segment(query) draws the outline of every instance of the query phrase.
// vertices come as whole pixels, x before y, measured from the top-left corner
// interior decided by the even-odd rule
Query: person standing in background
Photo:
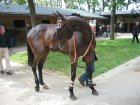
[[[2,25],[0,25],[0,73],[3,74],[5,73],[3,68],[2,59],[5,58],[6,66],[6,71],[7,75],[12,75],[11,71],[10,70],[10,60],[9,55],[10,41],[7,35],[6,34],[5,27]]]
[[[132,42],[133,44],[136,38],[137,43],[139,43],[138,37],[139,33],[139,22],[135,22],[137,23],[133,26],[132,35],[133,35]]]
[[[123,33],[124,31],[124,23],[122,21],[119,25],[120,32]]]

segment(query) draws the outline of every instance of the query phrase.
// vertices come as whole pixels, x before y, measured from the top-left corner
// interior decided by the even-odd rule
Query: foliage
[[[121,10],[124,9],[125,5],[126,7],[126,2],[125,4],[124,0],[118,0],[116,4],[117,6],[117,10]]]
[[[26,4],[27,2],[27,0],[13,0],[13,3],[22,4]]]
[[[97,40],[96,52],[98,57],[98,61],[95,62],[96,71],[94,74],[94,76],[96,76],[106,72],[115,67],[140,55],[140,50],[137,49],[140,49],[140,45],[138,44],[133,44],[131,43],[131,39],[117,39],[115,40]],[[59,72],[63,73],[67,75],[70,75],[70,66],[69,57],[63,54],[56,52],[50,52],[45,64],[44,68],[48,68],[50,70],[55,72]],[[27,56],[26,52],[18,52],[20,53],[13,54],[11,57],[12,60],[15,61],[20,62],[24,64],[27,64]],[[83,71],[84,73],[84,68],[79,68],[78,66],[77,73],[79,76]],[[85,65],[80,58],[78,64],[79,65],[84,67]]]

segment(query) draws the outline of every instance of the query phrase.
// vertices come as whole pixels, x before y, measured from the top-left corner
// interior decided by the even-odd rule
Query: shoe
[[[7,75],[12,75],[11,71],[9,71],[8,70]]]
[[[4,71],[2,69],[0,72],[2,74],[4,74]]]
[[[78,79],[79,81],[82,86],[85,86],[84,80],[83,82],[79,77]]]

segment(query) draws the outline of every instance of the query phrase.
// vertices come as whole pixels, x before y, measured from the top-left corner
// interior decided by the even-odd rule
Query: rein
[[[74,61],[70,63],[72,64],[78,61],[77,57],[76,44],[76,32],[74,32]],[[92,33],[92,37],[88,46],[84,54],[83,56],[82,54],[82,58],[85,57],[89,50],[89,49],[91,46],[93,39],[93,35]],[[76,59],[77,59],[77,60],[76,61]]]

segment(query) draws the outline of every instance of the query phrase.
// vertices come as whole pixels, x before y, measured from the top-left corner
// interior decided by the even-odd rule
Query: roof
[[[84,17],[85,16],[86,16],[90,18],[92,17],[94,19],[107,19],[105,17],[101,16],[100,15],[96,13],[92,13],[87,11],[81,10],[71,9],[67,9],[73,12],[75,12],[79,14]]]
[[[35,9],[36,9],[36,13],[37,15],[41,15],[54,16],[53,12],[56,12],[57,11],[64,15],[70,15],[75,12],[75,13],[79,13],[80,15],[86,18],[89,18],[94,19],[92,18],[96,19],[94,18],[99,19],[105,19],[105,17],[101,16],[98,14],[92,13],[85,11],[81,10],[69,9],[60,8],[50,7],[46,7],[36,6]],[[0,3],[0,13],[11,14],[23,14],[28,15],[30,14],[29,10],[28,5],[24,5],[14,4],[7,5],[2,3]]]
[[[120,11],[116,11],[116,15],[122,15],[135,14],[140,14],[140,10],[136,10],[132,9],[133,10]],[[110,16],[111,14],[111,12],[103,12],[99,15],[104,16]]]

